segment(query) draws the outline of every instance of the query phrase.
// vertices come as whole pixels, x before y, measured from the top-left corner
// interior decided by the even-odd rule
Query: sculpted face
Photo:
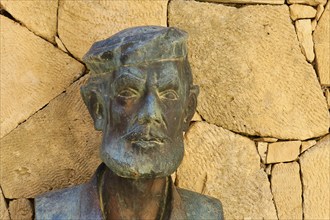
[[[182,132],[187,126],[195,110],[196,102],[196,95],[191,93],[189,76],[187,72],[183,61],[167,61],[165,62],[155,62],[131,66],[121,66],[115,71],[109,86],[109,106],[106,106],[107,112],[103,130],[103,141],[100,154],[103,161],[113,172],[120,176],[128,178],[137,178],[162,177],[167,176],[174,172],[182,161],[184,150]]]

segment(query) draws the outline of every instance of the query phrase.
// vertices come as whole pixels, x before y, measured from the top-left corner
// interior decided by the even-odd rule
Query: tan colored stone
[[[200,115],[196,112],[195,113],[191,121],[202,121],[202,119]]]
[[[187,188],[199,192],[219,198],[223,205],[225,219],[241,219],[245,217],[256,219],[264,217],[266,219],[276,219],[276,213],[271,194],[270,187],[266,173],[260,167],[260,158],[257,152],[254,142],[247,138],[211,124],[204,122],[197,122],[192,124],[185,137],[185,156],[182,163],[177,172],[177,178],[179,187]]]
[[[86,80],[86,76],[68,88],[66,92],[62,94],[50,102],[46,107],[35,114],[27,121],[9,134],[0,140],[1,150],[0,165],[2,174],[0,180],[4,195],[8,198],[33,198],[35,195],[55,189],[62,188],[78,184],[87,181],[95,171],[100,162],[98,154],[101,137],[99,133],[94,130],[91,118],[80,96],[79,88]]]
[[[272,143],[277,141],[279,139],[276,138],[266,137],[263,137],[259,138],[255,138],[254,141],[261,142],[265,142]]]
[[[330,5],[329,2],[326,6],[324,11],[313,34],[315,46],[316,62],[317,70],[321,85],[328,86],[330,86],[330,64],[329,66],[330,60],[330,33],[329,29],[330,29],[329,25],[330,17]]]
[[[270,164],[266,165],[265,172],[268,174],[266,175],[271,175],[272,165],[273,164]]]
[[[280,4],[284,4],[285,1],[283,0],[201,0],[199,1],[212,2],[226,3],[239,4],[276,4],[276,5]]]
[[[69,52],[79,59],[84,55],[95,41],[102,40],[109,37],[114,34],[123,29],[134,26],[149,25],[158,25],[167,26],[167,0],[155,0],[151,1],[137,0],[133,1],[129,0],[115,1],[81,1],[61,0],[59,8],[58,33],[60,38]]]
[[[314,18],[316,15],[316,9],[315,9],[311,6],[296,4],[292,4],[294,5],[290,5],[290,15],[291,19],[295,21],[295,20],[305,18]]]
[[[18,199],[16,199],[10,202],[9,204],[9,208],[10,218],[13,220],[32,220],[33,218],[33,206],[31,202],[28,199],[22,198]]]
[[[314,45],[312,35],[312,29],[311,20],[309,19],[303,19],[295,21],[295,25],[297,34],[302,53],[304,54],[307,60],[307,61],[311,63],[314,59],[315,58],[314,51]]]
[[[301,141],[284,141],[286,142],[282,142],[270,143],[268,146],[267,159],[266,157],[267,164],[272,163],[284,162],[291,161],[297,159],[300,152]]]
[[[330,136],[329,134],[322,139],[311,149],[305,152],[300,158],[300,162],[302,175],[303,189],[303,196],[304,198],[303,205],[304,219],[329,219],[330,215],[330,192],[329,188],[330,184]]]
[[[328,88],[327,90],[326,88],[325,94],[327,101],[329,110],[330,108],[330,88]]]
[[[317,20],[315,19],[314,18],[311,22],[312,30],[313,32],[316,28],[317,24]]]
[[[169,3],[169,25],[180,28],[188,32],[189,57],[194,75],[194,82],[200,86],[200,93],[198,101],[198,111],[202,118],[209,122],[233,131],[246,134],[283,139],[298,139],[302,140],[323,135],[328,132],[329,124],[329,114],[322,91],[316,77],[313,67],[307,63],[300,50],[297,39],[287,6],[254,5],[237,8],[216,4],[176,0]]]
[[[264,164],[266,161],[266,157],[267,153],[268,143],[264,142],[258,142],[257,145],[258,152],[261,158],[261,160]]]
[[[316,17],[315,17],[317,21],[319,20],[324,11],[324,5],[320,4],[317,6],[317,10]]]
[[[67,53],[68,52],[63,43],[60,39],[60,37],[59,39],[56,35],[55,40],[55,41],[58,47],[59,48],[65,52]]]
[[[8,207],[7,203],[6,202],[2,192],[1,187],[0,188],[0,219],[3,220],[10,220],[9,216]]]
[[[274,197],[274,201],[275,203],[278,216],[279,219],[296,219],[294,220],[302,219],[302,189],[301,185],[299,164],[296,161],[291,163],[282,163],[273,165],[271,177],[271,183],[272,193]]]
[[[17,0],[16,1],[10,0],[1,0],[1,3],[4,9],[10,13],[14,18],[21,22],[30,30],[37,35],[42,37],[48,40],[48,41],[55,42],[54,38],[56,34],[57,22],[57,18],[58,0],[35,0],[31,1]]]
[[[288,4],[304,4],[314,6],[316,6],[320,4],[325,5],[327,1],[328,0],[287,0]]]
[[[299,153],[302,153],[310,148],[316,144],[316,141],[314,140],[311,140],[307,141],[303,141],[301,145],[301,152]]]
[[[84,72],[84,66],[48,42],[36,36],[25,28],[3,16],[1,16],[1,73],[1,86],[0,125],[1,131],[0,137],[4,136],[38,110],[47,104],[52,99],[58,95],[78,77]]]

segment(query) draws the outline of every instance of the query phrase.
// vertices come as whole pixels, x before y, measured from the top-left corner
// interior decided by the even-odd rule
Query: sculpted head
[[[192,76],[187,57],[187,50],[186,46],[187,34],[175,28],[150,26],[126,29],[105,40],[95,43],[83,59],[90,71],[90,78],[86,85],[80,89],[84,100],[94,121],[94,128],[103,132],[103,138],[100,153],[102,161],[117,175],[127,178],[154,178],[167,176],[174,172],[180,164],[184,155],[183,132],[187,130],[196,108],[198,87],[192,84]]]

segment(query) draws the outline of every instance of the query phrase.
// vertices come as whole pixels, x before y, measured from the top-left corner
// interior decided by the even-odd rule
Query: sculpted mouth
[[[165,142],[160,138],[144,136],[137,139],[131,140],[132,145],[136,147],[141,147],[139,148],[147,149],[160,146],[161,145]]]

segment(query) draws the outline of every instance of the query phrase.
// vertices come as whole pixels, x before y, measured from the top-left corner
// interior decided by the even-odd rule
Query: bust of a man
[[[223,219],[221,203],[217,199],[175,187],[170,176],[177,169],[181,162],[184,154],[183,132],[187,130],[196,108],[198,91],[198,87],[193,85],[191,70],[188,62],[186,45],[187,35],[184,31],[174,28],[151,26],[126,29],[105,40],[95,43],[84,57],[84,61],[90,71],[90,78],[86,85],[80,89],[85,103],[94,121],[94,128],[103,132],[103,138],[100,150],[100,155],[103,162],[99,167],[90,182],[74,187],[47,193],[36,198],[36,219],[42,219],[158,219]]]

